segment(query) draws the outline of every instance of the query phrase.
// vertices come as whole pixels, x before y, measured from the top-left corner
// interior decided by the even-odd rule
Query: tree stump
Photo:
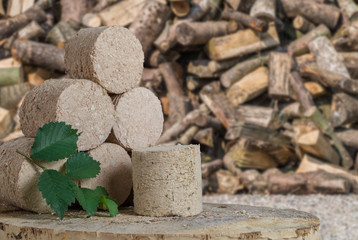
[[[235,205],[211,204],[204,204],[204,209],[201,214],[190,217],[148,217],[136,216],[132,208],[121,209],[115,218],[108,218],[106,212],[98,212],[95,217],[88,218],[86,213],[82,211],[69,211],[61,222],[55,215],[44,214],[38,215],[27,212],[19,211],[0,214],[0,239],[4,240],[20,238],[24,240],[31,240],[92,239],[172,239],[250,239],[254,240],[265,239],[277,240],[282,239],[292,240],[297,239],[321,240],[318,231],[320,222],[318,218],[311,214],[295,210]]]

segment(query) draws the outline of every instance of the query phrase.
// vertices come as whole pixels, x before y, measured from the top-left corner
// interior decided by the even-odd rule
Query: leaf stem
[[[42,164],[37,163],[29,156],[24,153],[20,152],[17,148],[16,153],[17,153],[21,155],[26,158],[27,161],[29,161],[29,163],[33,164],[39,167],[43,170],[46,170],[46,168],[41,165]]]

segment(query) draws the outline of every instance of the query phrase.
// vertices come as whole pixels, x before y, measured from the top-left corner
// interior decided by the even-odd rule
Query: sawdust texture
[[[119,94],[127,91],[135,87],[136,83],[140,81],[143,69],[144,54],[140,42],[128,29],[118,26],[105,27],[89,28],[80,30],[77,34],[66,43],[65,50],[65,59],[66,71],[72,78],[89,79],[99,84],[111,93]]]
[[[63,121],[82,132],[77,143],[79,151],[83,151],[95,148],[104,142],[108,136],[114,123],[114,107],[108,94],[97,84],[88,80],[78,79],[53,79],[46,81],[42,84],[32,89],[26,96],[19,112],[20,121],[22,130],[25,136],[30,137],[35,137],[37,129],[49,122],[54,121]]]

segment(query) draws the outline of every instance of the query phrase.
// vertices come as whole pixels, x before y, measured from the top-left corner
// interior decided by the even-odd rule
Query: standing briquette
[[[30,155],[30,151],[34,141],[34,138],[19,138],[14,140],[7,142],[0,146],[0,181],[1,185],[0,192],[0,202],[5,203],[22,208],[23,209],[40,213],[49,213],[53,211],[50,208],[46,203],[37,187],[37,183],[42,170],[42,169],[29,162],[25,157],[15,152],[17,150],[27,155]],[[47,162],[39,161],[40,164],[47,169],[63,170],[65,160],[61,160],[59,161]]]
[[[22,131],[26,137],[35,137],[38,128],[42,127],[46,123],[53,121],[62,121],[76,129],[82,132],[77,143],[79,152],[95,148],[104,142],[108,136],[114,123],[114,107],[109,96],[103,88],[97,84],[88,80],[78,79],[52,79],[46,81],[42,84],[32,89],[26,96],[23,103],[20,108],[19,114]]]
[[[66,42],[65,49],[65,65],[67,73],[73,78],[88,79],[93,81],[99,84],[111,93],[120,94],[129,90],[135,87],[136,83],[140,81],[143,69],[144,54],[140,42],[128,29],[118,26],[107,27],[87,28],[81,30],[72,38]]]
[[[164,119],[160,100],[148,89],[141,87],[130,90],[122,95],[114,97],[115,111],[116,109],[115,122],[113,127],[113,131],[109,140],[109,141],[117,143],[124,147],[125,149],[130,150],[136,148],[141,148],[155,145],[162,132]]]
[[[95,178],[88,179],[84,179],[80,181],[80,186],[87,188],[94,189],[98,186],[104,187],[108,192],[110,197],[114,198],[119,206],[129,197],[132,186],[132,165],[130,157],[126,151],[120,146],[116,144],[108,143],[104,143],[96,148],[89,151],[89,154],[96,160],[100,162],[101,171],[99,175]]]
[[[133,174],[134,210],[137,214],[149,216],[192,216],[198,214],[202,211],[202,191],[200,145],[177,145],[168,147],[160,146],[133,150],[132,154]]]

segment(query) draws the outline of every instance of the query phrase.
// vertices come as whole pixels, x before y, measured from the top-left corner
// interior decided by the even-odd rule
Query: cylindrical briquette
[[[40,213],[51,213],[52,211],[43,198],[40,191],[38,190],[37,183],[42,170],[38,167],[31,163],[23,156],[17,153],[16,150],[17,150],[29,156],[34,140],[33,138],[19,138],[5,143],[0,146],[0,181],[1,185],[0,192],[0,202],[6,203],[23,209]],[[53,169],[62,171],[64,166],[65,160],[58,160],[60,161],[49,162],[39,161],[40,164],[47,169]]]
[[[99,84],[111,93],[120,94],[129,90],[135,87],[136,83],[140,81],[143,69],[144,54],[140,42],[128,29],[118,26],[107,27],[87,28],[81,30],[72,38],[66,42],[65,49],[65,65],[67,73],[73,78],[88,79],[93,81]]]
[[[134,210],[138,215],[153,216],[192,216],[198,214],[202,211],[202,196],[200,145],[177,145],[175,146],[159,146],[141,149],[135,149],[132,153],[133,175],[134,205]]]
[[[104,89],[97,84],[88,80],[78,79],[54,79],[46,81],[42,84],[32,89],[26,96],[23,103],[20,108],[19,114],[22,131],[26,137],[35,137],[38,128],[42,127],[46,123],[53,121],[63,121],[68,124],[82,132],[77,143],[79,151],[84,151],[95,148],[104,142],[108,136],[114,123],[114,107],[109,96]]]
[[[116,111],[115,122],[111,136],[108,140],[119,144],[128,150],[153,146],[159,138],[162,132],[164,119],[162,108],[160,101],[151,91],[142,87],[135,88],[121,95],[114,98],[115,109]]]
[[[120,146],[116,144],[108,143],[104,143],[96,148],[89,151],[89,154],[96,160],[100,162],[101,171],[99,175],[95,178],[86,179],[80,180],[80,186],[87,188],[94,189],[98,186],[104,187],[108,192],[109,196],[116,200],[117,204],[120,205],[127,199],[130,194],[132,187],[132,165],[130,157],[126,151]]]

